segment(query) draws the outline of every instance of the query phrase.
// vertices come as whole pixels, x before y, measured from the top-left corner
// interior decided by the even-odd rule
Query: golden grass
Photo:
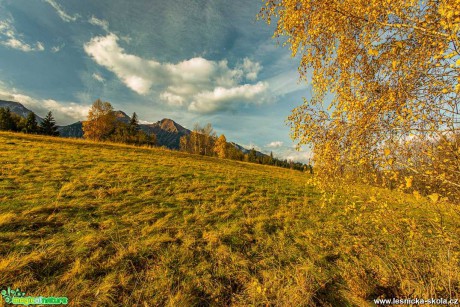
[[[187,306],[192,305],[231,306],[309,306],[313,305],[340,306],[367,306],[377,297],[458,297],[460,292],[459,209],[445,202],[434,203],[386,190],[359,186],[343,191],[321,193],[309,184],[308,175],[285,169],[192,155],[160,149],[149,149],[116,144],[102,144],[85,141],[0,132],[0,287],[17,287],[31,296],[67,296],[71,306]]]

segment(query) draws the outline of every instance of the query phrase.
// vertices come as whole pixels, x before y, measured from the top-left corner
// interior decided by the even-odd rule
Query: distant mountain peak
[[[0,108],[8,108],[14,113],[24,118],[26,118],[32,111],[28,109],[20,103],[12,101],[6,101],[0,100]],[[36,116],[37,120],[39,123],[43,121],[43,119],[37,115]]]
[[[182,133],[186,133],[189,131],[171,119],[165,118],[156,123],[156,125],[157,125],[163,130],[170,132],[177,133],[181,132]]]
[[[114,113],[117,119],[118,120],[126,123],[130,121],[131,119],[126,113],[120,110],[116,110],[118,111],[114,111]]]
[[[178,130],[174,121],[170,119],[165,118],[158,122],[158,123],[161,128],[162,129],[171,132],[178,132]]]

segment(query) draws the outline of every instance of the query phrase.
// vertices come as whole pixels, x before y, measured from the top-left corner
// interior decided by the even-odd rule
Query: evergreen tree
[[[17,125],[15,121],[9,108],[0,108],[0,130],[13,131],[17,131]]]
[[[38,125],[36,118],[36,115],[32,112],[30,112],[27,117],[25,126],[24,131],[24,132],[29,133],[34,133],[32,134],[38,133],[39,128]]]
[[[274,164],[274,160],[273,153],[271,150],[270,155],[268,160],[268,164],[270,165],[273,165]]]
[[[140,127],[138,121],[137,114],[134,112],[131,118],[129,125],[129,130],[132,135],[136,135],[140,130]]]
[[[51,111],[49,111],[47,115],[44,119],[42,123],[40,125],[41,134],[53,136],[59,136],[59,132],[57,130],[58,127],[56,126],[54,118]]]
[[[248,156],[248,161],[251,162],[257,162],[257,157],[256,150],[253,148],[249,151]]]

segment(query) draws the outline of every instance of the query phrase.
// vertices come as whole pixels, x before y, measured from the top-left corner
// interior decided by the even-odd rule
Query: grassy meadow
[[[161,149],[151,149],[67,139],[1,132],[0,137],[0,288],[19,288],[29,296],[68,296],[70,306],[352,306],[372,306],[373,299],[379,297],[458,298],[460,293],[460,233],[459,208],[442,201],[435,202],[397,192],[363,186],[335,192],[323,192],[310,185],[310,174],[286,169],[193,155]]]

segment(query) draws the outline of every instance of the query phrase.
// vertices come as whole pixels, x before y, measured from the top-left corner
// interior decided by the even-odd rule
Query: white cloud
[[[283,146],[283,142],[279,141],[274,141],[266,145],[266,147],[271,148],[275,148]]]
[[[47,3],[53,7],[61,19],[66,22],[72,22],[76,21],[79,17],[78,13],[72,16],[66,13],[62,7],[54,0],[43,0]]]
[[[272,151],[275,157],[284,160],[284,159],[289,160],[291,160],[297,162],[308,163],[310,158],[311,158],[311,151],[305,148],[303,148],[299,151],[294,148],[291,146],[270,146],[266,145],[268,146],[265,146],[265,152],[269,152]],[[273,142],[269,144],[276,143],[283,143],[281,142]]]
[[[183,98],[180,96],[168,92],[164,92],[160,94],[160,99],[166,102],[170,105],[175,106],[182,106],[184,103],[184,98]]]
[[[64,42],[63,44],[57,46],[53,46],[51,49],[52,52],[55,53],[56,53],[63,49],[65,46]]]
[[[82,105],[72,102],[63,103],[52,99],[37,99],[19,92],[15,88],[11,91],[4,88],[4,86],[0,86],[0,99],[5,100],[18,102],[42,117],[46,115],[48,111],[52,111],[56,120],[59,125],[69,124],[79,120],[83,120],[87,116],[90,105]]]
[[[37,50],[42,51],[46,50],[45,49],[44,46],[42,42],[37,42],[36,46]]]
[[[101,28],[107,32],[109,32],[109,25],[108,21],[96,18],[95,16],[92,16],[88,21],[90,24],[101,27]]]
[[[246,83],[245,80],[256,81],[258,72],[262,69],[261,65],[246,58],[243,62],[232,69],[226,60],[218,61],[211,61],[201,57],[197,57],[177,63],[161,63],[152,59],[144,59],[135,55],[129,54],[119,45],[119,37],[112,33],[107,34],[109,35],[96,37],[92,39],[84,45],[85,52],[98,64],[113,72],[127,87],[141,95],[146,95],[158,93],[161,100],[170,105],[177,106],[187,106],[189,110],[202,113],[207,113],[234,108],[236,104],[256,104],[265,102],[268,84],[264,82],[253,84]]]
[[[93,73],[92,76],[94,79],[100,82],[104,82],[105,80],[102,76],[96,73]]]
[[[4,20],[0,20],[0,44],[5,46],[25,52],[37,51],[41,51],[46,50],[42,42],[36,42],[33,46],[23,41],[22,37],[23,35],[17,33],[16,29],[13,25],[13,19],[6,19]]]
[[[257,62],[252,62],[249,58],[245,58],[240,66],[243,71],[245,74],[246,79],[253,81],[257,80],[258,74],[261,70],[262,68],[261,64]]]
[[[218,87],[213,90],[199,93],[195,96],[189,108],[190,110],[205,113],[209,113],[221,110],[229,109],[229,104],[236,102],[259,103],[258,97],[262,97],[262,95],[267,89],[268,85],[264,82],[259,82],[256,84],[245,84],[240,86],[229,88]]]

